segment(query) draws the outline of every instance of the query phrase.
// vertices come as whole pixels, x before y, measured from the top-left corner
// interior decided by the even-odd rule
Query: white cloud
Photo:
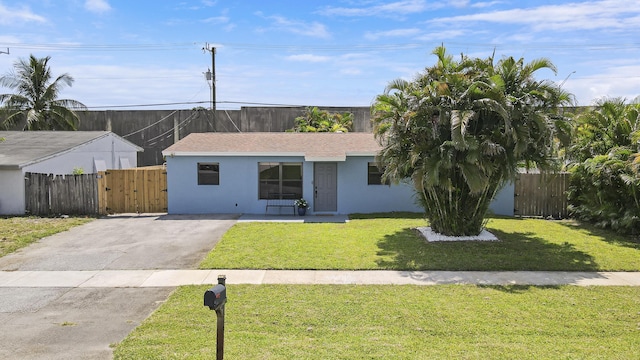
[[[26,22],[37,22],[42,23],[47,22],[45,18],[32,12],[28,7],[16,8],[9,8],[0,3],[0,25],[6,25],[19,23]]]
[[[157,67],[137,67],[106,65],[68,65],[58,67],[56,71],[66,72],[72,75],[75,79],[73,86],[65,89],[62,97],[75,99],[82,102],[88,106],[98,106],[122,104],[138,104],[183,102],[203,100],[207,100],[209,90],[199,68],[185,68],[181,69]],[[155,79],[168,85],[166,86],[151,86],[148,79]]]
[[[376,40],[381,38],[398,37],[407,37],[416,35],[420,33],[420,30],[415,28],[411,28],[407,29],[397,29],[385,31],[373,32],[369,32],[365,33],[364,37],[369,40]]]
[[[471,6],[471,7],[476,8],[484,8],[489,7],[503,3],[503,1],[492,1],[488,2],[483,2],[473,3]]]
[[[417,40],[433,42],[434,41],[441,41],[447,39],[457,38],[463,36],[466,32],[460,29],[453,29],[451,30],[446,30],[438,32],[435,32],[424,34],[418,37]]]
[[[353,76],[356,75],[360,75],[362,74],[362,70],[357,68],[345,68],[340,71],[341,74]]]
[[[102,13],[107,12],[111,10],[111,6],[109,4],[107,0],[86,0],[85,3],[85,9],[91,12],[98,13]]]
[[[470,2],[470,0],[450,0],[450,5],[455,6],[453,7],[463,8],[468,6]]]
[[[559,5],[548,5],[531,8],[523,8],[480,13],[475,14],[434,19],[432,22],[446,24],[450,27],[452,23],[488,22],[495,23],[530,25],[535,31],[563,30],[618,29],[637,27],[640,22],[640,2],[619,0],[601,0],[576,3],[570,3]]]
[[[331,60],[331,57],[325,56],[321,56],[310,54],[299,54],[297,55],[293,55],[286,57],[286,59],[292,61],[309,62],[313,63],[326,62]]]
[[[272,21],[271,29],[275,29],[300,35],[318,38],[331,38],[330,34],[324,25],[318,22],[306,23],[302,21],[288,19],[282,16],[276,16],[269,16],[264,18]],[[259,16],[263,16],[262,13],[255,13]],[[265,31],[269,29],[259,29],[259,31]]]
[[[631,100],[640,95],[640,90],[638,86],[640,79],[640,65],[636,64],[622,65],[612,62],[609,67],[604,68],[602,72],[582,77],[580,75],[580,71],[576,72],[575,76],[569,77],[563,87],[575,95],[580,105],[590,105],[604,95],[609,98],[622,97]]]
[[[225,16],[218,16],[214,17],[210,17],[203,20],[201,21],[204,23],[223,24],[225,24],[229,22],[229,18]]]
[[[440,7],[445,5],[428,5],[426,0],[404,0],[378,5],[358,8],[354,7],[350,8],[342,7],[333,7],[329,6],[319,11],[320,14],[328,16],[343,16],[352,17],[375,16],[384,16],[405,15],[419,13],[431,8]]]
[[[20,43],[21,41],[18,37],[9,35],[0,35],[0,42],[3,43]]]

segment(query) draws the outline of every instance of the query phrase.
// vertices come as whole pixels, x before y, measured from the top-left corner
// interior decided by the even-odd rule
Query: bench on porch
[[[291,208],[294,216],[296,214],[295,203],[296,197],[295,199],[295,194],[269,194],[269,200],[268,198],[265,210],[265,214],[268,214],[269,208],[276,208],[280,209],[285,208]],[[281,213],[281,211],[278,212]]]

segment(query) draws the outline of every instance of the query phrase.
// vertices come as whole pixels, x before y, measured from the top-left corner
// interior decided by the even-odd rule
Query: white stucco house
[[[163,151],[167,167],[168,197],[168,212],[175,214],[212,213],[286,214],[293,210],[267,206],[276,203],[276,199],[289,200],[303,198],[309,202],[308,212],[312,214],[340,214],[403,211],[420,212],[421,208],[415,204],[412,184],[385,185],[381,181],[381,173],[375,161],[375,156],[381,148],[371,133],[193,133]]]
[[[121,169],[137,167],[137,153],[144,149],[111,132],[105,131],[0,131],[0,215],[25,214],[25,185],[24,174],[28,172],[59,175],[72,174],[75,169],[81,169],[83,173],[88,174],[109,169]]]

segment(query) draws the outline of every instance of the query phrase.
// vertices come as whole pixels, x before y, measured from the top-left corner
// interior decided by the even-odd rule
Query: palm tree
[[[22,130],[76,130],[79,122],[78,115],[72,110],[85,110],[86,106],[76,100],[66,99],[58,99],[59,94],[64,85],[71,86],[74,80],[69,74],[63,74],[52,80],[52,75],[48,63],[51,57],[37,58],[30,54],[29,60],[21,59],[14,64],[14,71],[0,77],[0,86],[6,87],[15,91],[15,94],[4,94],[0,95],[1,110],[4,118],[0,124],[0,128],[18,128]]]
[[[640,138],[640,103],[627,104],[623,98],[604,98],[597,101],[594,109],[577,115],[575,119],[575,140],[571,148],[571,154],[576,162],[582,162],[599,155],[607,154],[612,148],[620,146],[625,147],[636,147],[637,152]]]
[[[627,104],[623,98],[603,99],[596,101],[596,108],[577,115],[575,119],[575,140],[570,149],[572,163],[570,168],[571,174],[568,198],[572,215],[581,220],[591,222],[600,227],[611,228],[621,233],[640,234],[640,105],[637,101]]]
[[[448,235],[478,235],[482,229],[489,204],[499,189],[516,177],[518,166],[525,162],[547,170],[554,165],[556,126],[564,123],[564,118],[555,110],[557,106],[569,101],[571,97],[552,83],[535,81],[532,74],[543,68],[555,69],[548,60],[543,59],[527,64],[521,59],[506,58],[494,63],[493,56],[486,59],[469,58],[463,55],[459,61],[447,54],[443,46],[433,50],[439,61],[411,82],[396,79],[377,97],[372,109],[375,134],[383,147],[378,159],[385,167],[383,178],[396,182],[411,178],[419,202],[424,209],[431,226],[435,231]]]
[[[336,113],[331,113],[326,110],[321,110],[316,107],[308,107],[306,110],[305,115],[295,118],[295,127],[286,131],[291,132],[346,132],[350,131],[353,125],[353,114],[349,112],[346,112],[342,114]]]

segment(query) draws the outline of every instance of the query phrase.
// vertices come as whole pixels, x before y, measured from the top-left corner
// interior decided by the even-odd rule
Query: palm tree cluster
[[[48,64],[50,57],[38,58],[31,55],[28,60],[20,59],[14,65],[14,71],[0,77],[0,86],[14,90],[14,94],[0,94],[0,128],[26,130],[76,130],[79,122],[78,117],[74,110],[83,110],[87,108],[79,101],[68,99],[57,99],[63,86],[71,86],[74,80],[71,76],[65,73],[54,79]]]
[[[298,117],[294,120],[295,124],[294,128],[288,130],[288,132],[346,132],[351,131],[353,124],[353,114],[349,112],[339,113],[331,113],[326,110],[321,110],[316,107],[308,107],[306,110],[305,115]]]
[[[433,230],[446,235],[476,235],[480,233],[491,201],[499,190],[516,176],[519,166],[535,166],[543,170],[552,169],[558,165],[555,154],[560,140],[567,141],[570,127],[559,106],[571,103],[572,96],[550,81],[537,81],[533,74],[542,69],[551,69],[555,74],[556,68],[548,59],[538,59],[529,63],[509,57],[494,62],[494,56],[483,59],[463,55],[456,61],[442,45],[433,51],[438,63],[429,67],[412,81],[396,80],[390,83],[383,94],[377,96],[372,108],[375,135],[383,147],[378,157],[384,168],[383,178],[395,182],[410,179],[414,186],[417,200],[423,208]]]
[[[569,155],[572,160],[569,194],[570,210],[573,216],[581,220],[590,222],[600,227],[612,229],[622,233],[640,234],[640,99],[628,105],[622,98],[609,99],[605,98],[598,101],[595,108],[577,115],[574,120],[574,141],[570,148]]]

